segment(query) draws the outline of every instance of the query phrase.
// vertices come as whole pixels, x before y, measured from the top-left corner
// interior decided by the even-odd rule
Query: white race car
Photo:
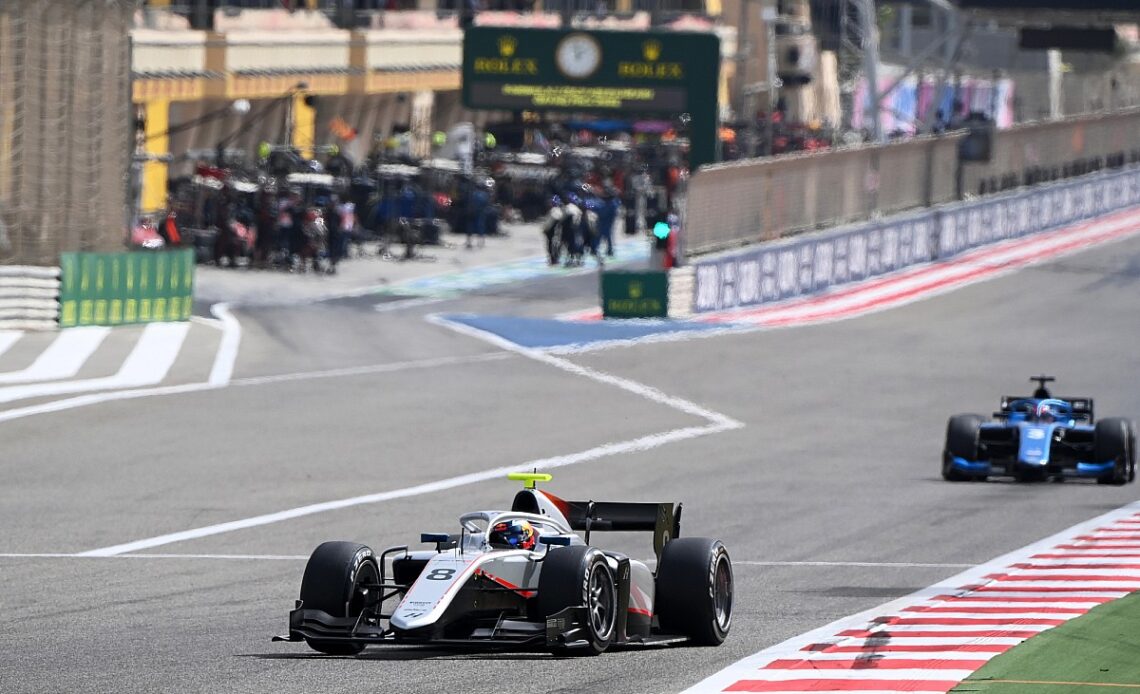
[[[460,516],[460,533],[423,533],[420,542],[435,544],[435,549],[411,551],[405,546],[389,548],[377,555],[366,545],[336,541],[320,544],[307,562],[296,607],[290,612],[288,635],[273,639],[307,643],[311,648],[327,654],[352,655],[373,644],[395,643],[547,650],[557,653],[595,655],[613,646],[655,645],[685,642],[719,646],[730,631],[733,600],[733,573],[728,551],[719,539],[679,537],[681,504],[565,501],[535,486],[552,478],[545,473],[510,473],[509,479],[525,482],[508,511],[476,511]],[[656,572],[640,561],[590,545],[591,532],[608,531],[653,531]]]

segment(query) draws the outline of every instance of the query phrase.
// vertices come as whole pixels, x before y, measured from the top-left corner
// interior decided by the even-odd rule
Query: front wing
[[[322,611],[304,608],[300,600],[290,614],[289,635],[272,637],[275,642],[298,642],[310,640],[366,646],[387,644],[426,645],[453,648],[477,648],[511,650],[540,650],[585,648],[588,644],[585,624],[590,616],[585,606],[568,608],[549,617],[544,622],[512,619],[489,620],[486,626],[477,626],[468,638],[442,638],[429,635],[416,636],[400,635],[391,630],[353,618],[336,618]],[[667,634],[654,634],[649,636],[629,636],[612,644],[610,648],[659,646],[686,642],[687,637]]]

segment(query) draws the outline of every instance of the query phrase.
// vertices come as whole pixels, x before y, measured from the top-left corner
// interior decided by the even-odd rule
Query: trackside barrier
[[[687,257],[780,238],[800,232],[840,225],[954,199],[957,143],[962,136],[957,134],[936,138],[921,138],[902,143],[841,149],[833,151],[727,163],[701,168],[688,182],[683,241]]]
[[[0,329],[36,330],[56,328],[59,311],[60,267],[22,266],[0,266]]]
[[[685,213],[685,252],[688,257],[786,237],[802,232],[837,226],[958,200],[958,148],[962,132],[894,143],[719,164],[700,168],[689,180]],[[965,163],[961,170],[961,191],[970,194],[1061,179],[1140,161],[1136,135],[1140,127],[1140,109],[1022,125],[993,133],[992,159],[986,163]]]
[[[697,313],[751,306],[816,293],[829,288],[897,271],[914,265],[951,258],[973,248],[1063,227],[1140,204],[1140,167],[1108,173],[1102,173],[966,203],[953,203],[920,212],[778,241],[694,263],[693,312]]]
[[[692,315],[695,274],[692,266],[674,267],[668,271],[668,317],[672,319],[683,319]]]
[[[59,303],[59,326],[66,327],[85,325],[104,325],[187,320],[191,315],[195,265],[194,249],[180,249],[172,251],[103,253],[63,253],[61,257],[61,281]]]

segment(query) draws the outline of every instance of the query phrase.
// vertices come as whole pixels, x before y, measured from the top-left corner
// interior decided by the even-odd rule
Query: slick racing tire
[[[366,546],[349,542],[331,541],[320,544],[308,560],[303,577],[300,594],[303,608],[320,610],[334,617],[343,618],[358,617],[364,608],[366,597],[364,585],[379,583],[379,571],[373,551]],[[332,655],[355,655],[363,650],[364,645],[306,639],[307,644],[316,651]]]
[[[1128,438],[1129,464],[1128,469],[1128,482],[1133,482],[1136,477],[1136,444],[1135,425],[1131,420],[1128,424],[1129,435]]]
[[[557,655],[599,655],[607,649],[616,636],[617,613],[619,601],[614,577],[603,553],[595,548],[583,545],[573,545],[561,548],[551,548],[543,561],[537,597],[539,614],[545,619],[567,608],[585,606],[588,616],[583,631],[588,645],[584,648],[556,648],[551,651]]]
[[[1115,464],[1112,472],[1096,479],[1098,484],[1124,485],[1134,477],[1134,454],[1130,445],[1133,439],[1131,422],[1120,418],[1106,418],[1096,422],[1094,434],[1094,457],[1096,462],[1100,463],[1112,460]]]
[[[949,481],[966,481],[972,479],[985,479],[985,476],[972,476],[954,469],[952,465],[952,457],[956,456],[968,460],[977,460],[979,456],[979,447],[980,426],[983,420],[981,416],[973,414],[963,414],[950,417],[947,427],[946,442],[943,454],[942,473],[943,479]]]
[[[723,643],[730,629],[734,594],[734,585],[731,561],[724,545],[718,540],[694,537],[673,539],[663,548],[657,572],[655,609],[663,631],[685,635],[696,645],[717,646]]]

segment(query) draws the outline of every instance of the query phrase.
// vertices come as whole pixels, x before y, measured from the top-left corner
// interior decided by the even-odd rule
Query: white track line
[[[5,352],[22,337],[24,331],[10,330],[0,330],[0,356]]]
[[[240,324],[230,311],[227,303],[220,303],[211,306],[211,314],[215,316],[220,323],[223,334],[221,342],[218,348],[208,381],[211,386],[226,386],[231,380],[241,340],[242,333]]]
[[[377,303],[373,308],[375,312],[384,313],[398,311],[411,308],[439,303],[446,299],[436,297],[416,297],[406,299]]]
[[[15,384],[64,379],[74,376],[105,339],[111,329],[105,327],[94,326],[67,329],[59,332],[55,339],[35,360],[31,365],[22,370],[0,373],[0,384]],[[6,350],[0,335],[0,353]]]
[[[57,382],[38,383],[0,388],[0,403],[30,398],[79,393],[118,388],[132,388],[156,384],[165,377],[176,358],[189,329],[189,322],[175,323],[152,323],[147,325],[135,346],[116,374],[109,377]]]
[[[511,465],[462,475],[399,489],[303,506],[278,512],[159,536],[79,553],[79,556],[111,556],[275,523],[324,512],[340,510],[350,507],[424,495],[505,477],[507,473],[525,469],[548,470],[582,463],[610,456],[653,449],[668,443],[694,438],[725,430],[717,425],[705,425],[645,436],[635,439],[601,445],[578,453],[526,461]]]
[[[493,335],[433,317],[433,322],[503,347],[509,351],[601,383],[617,387],[654,402],[706,420],[705,425],[686,427],[593,447],[581,452],[532,460],[398,489],[308,505],[273,513],[187,530],[82,552],[80,556],[115,556],[166,545],[280,522],[314,514],[428,494],[500,478],[509,472],[525,469],[546,470],[579,464],[603,458],[654,449],[667,444],[740,428],[744,425],[731,418],[683,399],[668,395],[646,385],[586,368],[555,357],[517,346]]]
[[[49,558],[72,559],[80,558],[85,559],[199,559],[222,560],[260,560],[301,561],[309,559],[309,555],[264,555],[242,554],[135,554],[114,555],[106,557],[72,553],[0,553],[0,559],[36,559]]]
[[[308,372],[299,372],[260,377],[252,377],[231,380],[227,385],[233,387],[264,385],[277,383],[396,372],[417,369],[507,359],[513,355],[502,353],[491,353],[467,357],[449,357],[423,360]],[[115,401],[160,396],[188,394],[224,388],[203,382],[180,385],[155,387],[92,394],[21,408],[0,411],[0,423],[25,417],[64,411],[81,407]]]
[[[542,363],[550,365],[573,374],[585,377],[600,383],[612,385],[652,401],[707,420],[728,429],[738,429],[744,426],[741,422],[678,397],[668,395],[652,387],[627,379],[591,369],[547,353],[542,350],[526,348],[492,333],[463,324],[450,321],[438,315],[427,316],[428,321],[498,346],[509,351]]]
[[[432,358],[420,360],[354,367],[348,367],[310,372],[291,373],[236,379],[230,382],[230,386],[250,386],[318,379],[378,374],[455,365],[499,361],[512,358],[512,355],[499,352],[469,356]]]

